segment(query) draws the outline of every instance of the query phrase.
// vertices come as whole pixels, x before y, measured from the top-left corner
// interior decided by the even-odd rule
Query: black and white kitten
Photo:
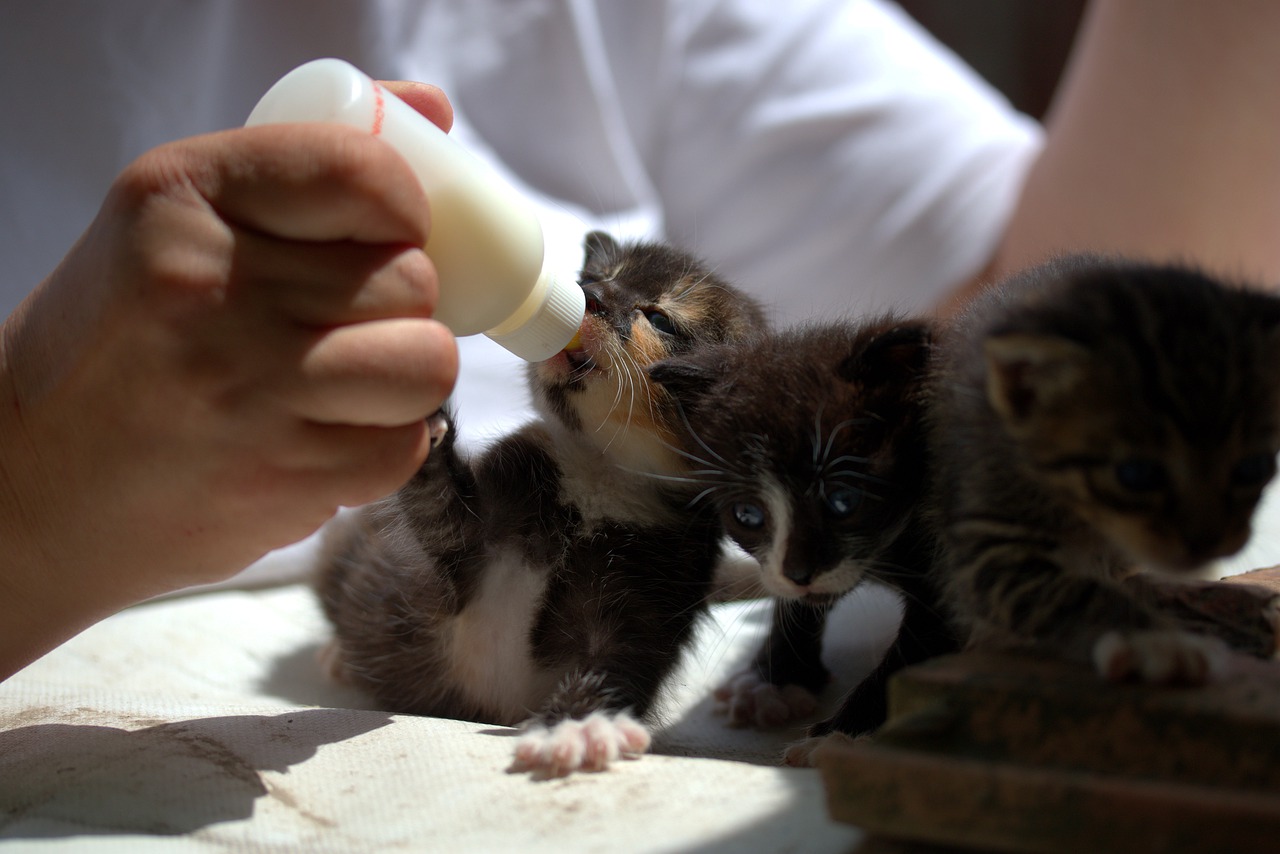
[[[655,360],[746,337],[765,324],[759,306],[684,252],[654,242],[623,245],[596,231],[587,237],[581,283],[588,300],[579,346],[528,368],[538,418],[469,460],[457,453],[451,422],[437,422],[442,439],[413,480],[390,498],[369,506],[331,535],[317,586],[335,635],[330,657],[335,674],[371,693],[387,710],[525,726],[516,748],[517,766],[548,774],[603,768],[620,756],[638,756],[650,743],[643,720],[705,609],[719,547],[719,525],[710,510],[690,511],[685,459],[672,449],[681,422],[671,398],[644,371]]]
[[[904,611],[899,632],[878,667],[845,698],[834,716],[809,728],[812,738],[836,731],[854,735],[874,730],[886,719],[886,679],[902,667],[959,648],[938,603],[929,572],[935,546],[930,529],[921,522],[927,462],[923,431],[922,395],[930,332],[924,323],[886,316],[875,321],[807,326],[666,360],[652,367],[649,374],[672,390],[690,417],[685,449],[699,466],[689,474],[703,487],[702,502],[714,506],[728,534],[759,562],[764,589],[776,598],[770,633],[751,666],[717,691],[734,725],[776,726],[811,713],[830,675],[821,658],[822,638],[829,610],[842,596],[869,578],[901,592]],[[805,763],[808,749],[803,744],[788,752],[788,762]]]
[[[1144,568],[1184,577],[1211,561],[1238,551],[1250,535],[1252,515],[1280,451],[1280,298],[1225,285],[1194,270],[1081,256],[1060,259],[1027,271],[985,296],[940,336],[930,419],[943,560],[939,570],[961,630],[972,633],[972,646],[1028,646],[1093,664],[1105,678],[1194,683],[1211,678],[1226,654],[1222,639],[1262,655],[1274,650],[1274,607],[1260,597],[1250,625],[1226,626],[1168,611],[1165,600],[1176,600]],[[1213,595],[1256,595],[1223,587]]]

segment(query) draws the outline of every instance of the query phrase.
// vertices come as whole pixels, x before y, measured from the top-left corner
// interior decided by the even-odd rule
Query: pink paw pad
[[[443,441],[449,430],[449,424],[447,419],[440,412],[436,412],[427,418],[427,427],[430,440],[430,444],[432,448],[438,447]]]
[[[316,657],[322,672],[331,681],[341,684],[346,684],[350,681],[340,645],[337,639],[331,639],[322,647],[318,651]]]
[[[783,765],[795,767],[814,767],[816,759],[824,749],[852,744],[869,736],[860,736],[856,738],[837,731],[824,736],[810,737],[794,743],[787,747],[783,755]]]
[[[515,751],[517,768],[561,776],[577,771],[602,771],[619,759],[635,759],[648,750],[650,737],[646,728],[625,713],[610,714],[596,711],[583,720],[564,720],[549,729],[541,725],[531,728],[518,741]]]
[[[1093,646],[1093,659],[1096,671],[1110,682],[1135,681],[1151,684],[1169,684],[1200,685],[1221,678],[1227,670],[1229,655],[1227,644],[1216,638],[1167,629],[1124,633],[1116,631],[1105,633]]]
[[[718,713],[727,715],[729,726],[737,727],[774,728],[813,714],[817,707],[817,699],[813,693],[797,685],[776,686],[766,681],[753,671],[746,671],[735,676],[715,691]]]

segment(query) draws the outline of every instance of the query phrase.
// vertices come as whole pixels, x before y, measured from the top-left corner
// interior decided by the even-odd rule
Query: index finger
[[[453,121],[453,108],[447,97],[440,88],[429,84],[410,81],[380,81],[379,83],[437,126],[447,132],[451,129]]]

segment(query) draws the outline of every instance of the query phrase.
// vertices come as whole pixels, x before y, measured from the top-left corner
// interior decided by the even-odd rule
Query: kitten
[[[958,620],[976,646],[1033,645],[1070,659],[1089,660],[1108,679],[1198,683],[1212,677],[1222,665],[1225,645],[1161,609],[1159,586],[1132,574],[1140,567],[1186,576],[1209,561],[1239,551],[1250,534],[1251,517],[1264,486],[1272,479],[1280,436],[1280,298],[1229,287],[1190,269],[1073,256],[1030,269],[983,298],[940,337],[930,421],[936,464],[935,488],[945,559],[940,569]]]
[[[588,298],[580,346],[529,367],[528,380],[539,417],[470,460],[454,449],[452,421],[444,412],[440,442],[412,481],[392,497],[363,509],[353,524],[335,531],[317,584],[324,609],[335,630],[332,664],[339,675],[371,693],[387,710],[524,726],[515,766],[551,775],[605,767],[617,757],[642,754],[650,741],[643,720],[705,607],[719,545],[719,531],[710,512],[689,512],[689,488],[680,482],[687,463],[672,449],[679,418],[665,391],[648,380],[643,368],[661,358],[742,337],[764,325],[762,309],[685,253],[654,243],[622,245],[595,231],[586,238],[581,284]]]
[[[866,578],[881,582],[903,593],[904,613],[900,630],[879,666],[845,698],[835,716],[809,728],[811,738],[835,731],[858,735],[875,729],[886,719],[886,679],[903,666],[959,648],[939,605],[928,574],[935,543],[920,518],[927,465],[921,399],[930,333],[926,324],[887,317],[872,322],[804,327],[657,363],[649,374],[672,390],[692,420],[685,447],[700,467],[690,475],[706,488],[701,497],[718,511],[727,533],[759,562],[764,589],[776,598],[770,631],[752,666],[718,691],[734,725],[777,726],[814,711],[816,695],[831,678],[821,659],[822,634],[831,606]],[[808,749],[789,750],[788,762],[804,763]]]

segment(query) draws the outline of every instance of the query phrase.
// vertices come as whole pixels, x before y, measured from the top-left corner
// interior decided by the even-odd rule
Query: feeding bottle
[[[482,333],[527,361],[541,361],[562,350],[574,338],[586,310],[582,288],[543,269],[544,249],[542,228],[529,203],[478,159],[431,122],[349,63],[336,59],[318,59],[292,70],[266,92],[249,116],[246,126],[290,122],[336,122],[362,129],[388,142],[406,159],[427,195],[431,212],[430,235],[425,249],[438,271],[439,293],[434,317],[460,337]]]

